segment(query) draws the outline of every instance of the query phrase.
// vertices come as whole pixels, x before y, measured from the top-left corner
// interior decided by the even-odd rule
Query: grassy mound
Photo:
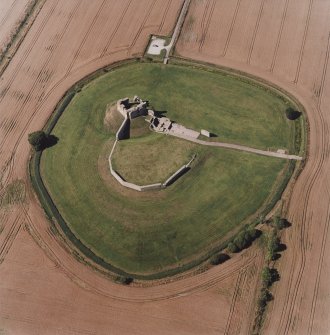
[[[193,129],[205,128],[217,134],[219,140],[242,144],[260,148],[293,148],[294,140],[293,127],[285,117],[285,102],[269,92],[220,73],[210,73],[187,67],[153,64],[136,64],[120,68],[93,81],[74,97],[54,128],[54,133],[59,139],[58,144],[43,153],[41,163],[42,178],[60,212],[74,233],[99,256],[118,267],[132,273],[150,273],[177,266],[193,259],[220,243],[243,223],[249,221],[271,199],[289,163],[284,160],[217,148],[200,146],[181,140],[141,131],[141,125],[133,126],[132,131],[138,137],[121,143],[118,148],[120,155],[114,158],[118,169],[127,179],[132,178],[142,182],[145,175],[129,167],[130,161],[143,170],[152,168],[152,143],[158,142],[166,157],[159,158],[155,179],[170,173],[196,153],[197,157],[191,170],[166,190],[141,193],[123,188],[110,176],[107,159],[114,139],[114,130],[104,125],[105,112],[109,103],[125,96],[138,95],[149,100],[157,110],[167,112],[168,117]]]

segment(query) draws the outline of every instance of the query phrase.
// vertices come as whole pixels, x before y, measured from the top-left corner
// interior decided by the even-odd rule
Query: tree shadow
[[[286,111],[286,115],[289,120],[295,120],[299,118],[302,114],[302,113],[296,110],[295,111],[292,107],[288,107]]]
[[[288,228],[292,226],[292,222],[291,224],[287,219],[281,219],[282,221],[283,228]]]
[[[282,257],[281,254],[277,253],[275,253],[272,258],[273,261],[275,261],[281,258]]]
[[[167,111],[164,111],[154,110],[154,115],[157,117],[165,117],[166,115],[164,114],[167,114]]]
[[[272,270],[271,268],[271,273],[272,283],[280,280],[280,275],[277,269],[273,268]]]
[[[281,243],[277,246],[276,251],[277,252],[282,252],[286,250],[287,248],[286,244],[282,243]]]
[[[51,135],[47,135],[47,136],[44,143],[43,142],[42,150],[55,146],[59,141],[59,138],[57,136],[50,134]]]

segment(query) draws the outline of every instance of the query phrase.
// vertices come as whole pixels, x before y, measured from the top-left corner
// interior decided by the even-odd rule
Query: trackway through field
[[[5,195],[14,180],[23,180],[26,190],[26,200],[15,202],[0,211],[1,228],[0,241],[1,278],[0,291],[0,327],[8,334],[105,334],[113,333],[131,334],[250,334],[262,257],[255,246],[222,265],[203,273],[174,282],[145,288],[118,286],[78,261],[68,251],[64,243],[53,233],[29,185],[26,166],[29,156],[26,134],[43,126],[63,93],[74,83],[89,73],[108,64],[142,54],[150,34],[169,35],[184,1],[180,0],[92,0],[48,0],[0,80],[0,148],[1,194]],[[271,304],[264,330],[264,334],[327,334],[330,324],[328,313],[330,303],[329,294],[330,249],[328,235],[330,193],[329,188],[329,117],[327,111],[330,100],[329,59],[330,2],[316,0],[235,0],[231,1],[217,0],[196,1],[192,0],[176,50],[182,56],[236,68],[259,76],[277,84],[296,96],[306,107],[310,122],[309,158],[306,167],[295,185],[292,198],[288,204],[288,218],[294,224],[284,235],[288,248],[278,264],[282,279],[274,287],[275,301]]]

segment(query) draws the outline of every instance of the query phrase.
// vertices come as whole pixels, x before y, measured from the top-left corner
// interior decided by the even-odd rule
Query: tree
[[[230,259],[230,256],[224,253],[220,253],[216,255],[215,254],[212,258],[211,256],[210,263],[213,265],[217,265],[223,263],[229,259]]]
[[[262,282],[264,287],[269,287],[271,285],[272,281],[272,276],[271,269],[268,267],[264,267],[264,269],[262,271]]]
[[[131,277],[127,277],[119,276],[116,278],[116,282],[117,282],[124,285],[128,285],[133,282],[133,278]]]
[[[28,140],[35,150],[36,151],[40,151],[46,148],[50,147],[54,145],[58,142],[58,138],[56,136],[52,135],[48,135],[43,131],[35,131],[37,132],[30,133],[28,136]]]
[[[285,112],[286,112],[286,115],[289,120],[295,120],[300,117],[301,113],[301,112],[298,111],[293,109],[294,108],[290,107],[288,108],[287,108]]]
[[[47,136],[44,131],[37,131],[28,135],[28,140],[30,144],[34,147],[35,151],[40,151],[44,149],[46,145],[47,141]]]
[[[236,244],[232,242],[231,241],[228,245],[228,247],[227,247],[229,252],[234,253],[236,253],[240,251]]]
[[[264,287],[268,287],[271,286],[272,283],[279,280],[280,278],[278,271],[274,268],[272,269],[268,267],[264,267],[264,268],[262,271],[262,282]]]
[[[272,300],[273,296],[272,295],[268,290],[268,289],[263,288],[261,291],[261,293],[258,302],[259,308],[263,308],[262,309],[266,307],[268,301]]]
[[[286,219],[282,218],[278,217],[280,216],[274,216],[272,220],[272,224],[275,228],[279,230],[289,227],[289,223]]]

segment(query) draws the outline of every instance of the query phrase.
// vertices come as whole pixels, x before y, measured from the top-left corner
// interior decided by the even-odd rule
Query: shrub
[[[213,255],[215,256],[211,257],[210,262],[212,265],[217,265],[223,263],[229,259],[230,259],[230,256],[229,255],[224,253],[219,253],[221,254]]]
[[[269,235],[267,246],[267,253],[266,257],[267,261],[269,261],[274,260],[276,252],[278,252],[280,248],[280,239],[276,236],[276,232],[274,231],[272,231]]]
[[[271,285],[272,281],[272,276],[271,269],[269,267],[265,267],[262,271],[262,282],[264,287],[269,287]]]
[[[237,237],[233,240],[232,244],[236,245],[235,246],[235,247],[232,245],[228,246],[229,251],[233,252],[237,252],[242,250],[246,248],[252,244],[252,242],[262,233],[258,230],[253,228],[250,228],[239,233]],[[236,251],[231,251],[234,250]]]
[[[272,300],[273,296],[272,295],[269,291],[268,289],[263,288],[261,291],[260,298],[259,296],[258,304],[259,308],[264,309],[269,301]]]
[[[272,221],[272,223],[273,227],[279,230],[289,227],[289,223],[286,219],[282,218],[278,217],[280,216],[275,216]]]
[[[128,285],[133,282],[133,278],[131,277],[127,277],[119,276],[116,278],[116,282],[124,285]]]
[[[278,271],[275,268],[271,269],[269,267],[265,267],[262,271],[262,282],[264,287],[267,287],[271,286],[273,282],[278,281],[280,278]]]
[[[295,120],[300,117],[301,113],[301,112],[295,110],[291,107],[287,108],[285,112],[286,112],[286,117],[290,120]]]
[[[234,240],[234,242],[238,248],[239,249],[241,250],[248,246],[249,242],[248,238],[249,238],[248,234],[245,233],[247,232],[242,231]]]
[[[237,247],[235,243],[231,242],[227,245],[229,246],[227,247],[229,252],[234,253],[236,253],[240,251],[238,247]]]

